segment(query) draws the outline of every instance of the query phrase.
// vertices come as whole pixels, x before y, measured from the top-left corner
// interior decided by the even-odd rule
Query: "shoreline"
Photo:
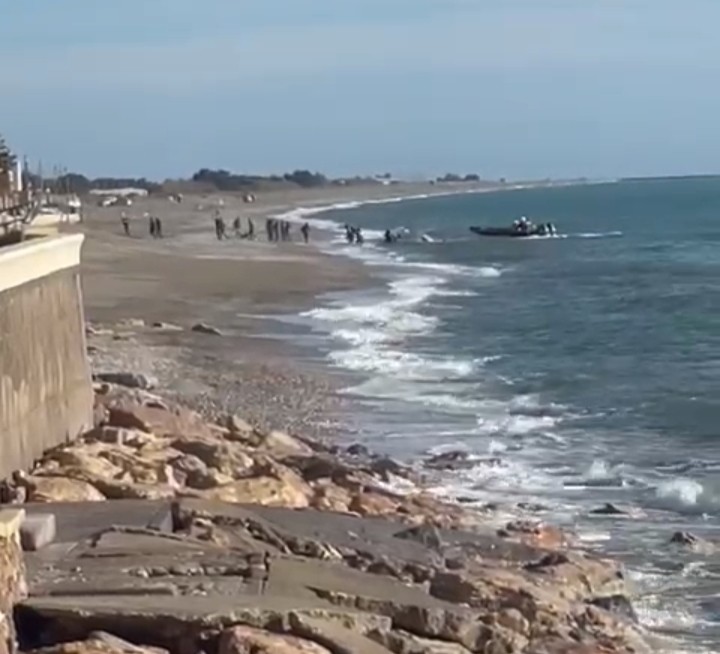
[[[262,360],[262,367],[253,367],[254,361],[247,368],[247,377],[243,377],[245,387],[258,385],[258,380],[271,378],[276,374],[274,366],[281,360],[302,358],[302,347],[288,345],[286,339],[264,338],[262,334],[264,325],[273,324],[262,317],[237,319],[231,317],[233,312],[223,311],[209,305],[228,299],[222,296],[204,305],[211,316],[209,322],[225,329],[228,320],[237,320],[239,328],[214,341],[207,339],[200,341],[198,336],[179,332],[170,334],[151,331],[152,337],[160,342],[152,347],[174,347],[176,360],[189,356],[190,365],[186,359],[179,361],[177,371],[168,376],[186,375],[189,367],[203,380],[203,384],[196,386],[192,385],[182,393],[171,395],[183,399],[200,395],[206,398],[195,406],[207,412],[217,411],[219,407],[228,408],[234,405],[243,415],[247,414],[247,409],[235,403],[231,393],[223,403],[207,402],[207,398],[218,393],[217,385],[208,384],[209,377],[217,373],[218,362],[227,363],[228,351],[236,348],[245,351],[259,348],[258,359]],[[259,309],[271,311],[290,307],[293,312],[314,306],[317,296],[327,292],[340,292],[361,288],[366,284],[372,286],[379,281],[364,266],[344,257],[334,257],[347,270],[353,269],[353,274],[343,278],[343,283],[322,290],[305,288],[298,298],[296,294],[289,303],[287,297],[276,299],[271,303],[258,302],[256,298],[246,306],[248,314],[257,314]],[[292,270],[309,264],[305,256],[298,258],[294,251],[300,246],[291,246],[287,249],[280,246],[281,251],[254,262],[262,267],[268,264],[278,267],[280,260],[289,267],[287,274],[293,274]],[[309,209],[313,215],[338,208],[335,203],[308,207],[303,203],[285,210]],[[325,386],[318,394],[324,396],[320,403],[332,398],[331,402],[337,399],[337,390],[342,384],[338,379],[338,385]],[[220,376],[224,384],[237,375],[238,369],[235,362],[231,362]],[[326,255],[316,252],[309,256],[314,265],[326,266]],[[292,430],[308,428],[307,422],[298,424],[286,423],[275,427]],[[270,382],[263,398],[255,400],[259,405],[266,401],[274,394],[273,382]],[[342,375],[331,370],[322,370],[318,376],[326,380],[330,377],[337,379]],[[301,385],[311,385],[304,366],[301,363],[298,378],[302,377]],[[319,415],[342,410],[336,406],[323,405],[319,410]],[[276,215],[277,205],[263,209],[254,215]],[[287,385],[286,397],[291,397],[297,393],[297,386],[292,382]],[[285,410],[288,416],[298,411],[298,404],[289,404]],[[122,317],[148,316],[138,310]],[[367,200],[364,202],[395,202],[394,197],[381,200]],[[107,350],[109,359],[116,357],[111,343]],[[252,415],[252,422],[262,422],[264,416]],[[116,306],[112,312],[116,318],[121,315]],[[227,260],[236,264],[237,260],[231,256]],[[128,342],[128,349],[132,350],[136,346]],[[211,272],[212,277],[217,276],[217,269]],[[123,361],[121,356],[119,366],[123,368]],[[324,431],[321,436],[331,435]],[[354,203],[363,201],[347,200]],[[286,382],[279,381],[280,387]],[[178,350],[182,356],[176,357]],[[150,313],[151,318],[157,314]]]

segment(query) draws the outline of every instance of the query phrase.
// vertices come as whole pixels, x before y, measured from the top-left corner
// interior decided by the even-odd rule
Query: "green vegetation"
[[[464,182],[476,182],[480,181],[479,175],[475,174],[466,174],[464,177],[460,175],[452,173],[448,173],[441,177],[438,177],[436,181],[443,183]]]

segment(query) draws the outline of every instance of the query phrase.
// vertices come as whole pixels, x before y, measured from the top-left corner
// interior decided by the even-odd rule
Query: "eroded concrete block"
[[[26,515],[20,527],[20,536],[22,547],[24,551],[36,551],[53,542],[56,536],[56,522],[55,515],[51,513],[35,513]]]

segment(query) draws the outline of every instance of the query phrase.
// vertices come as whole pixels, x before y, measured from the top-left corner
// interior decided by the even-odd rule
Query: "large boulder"
[[[28,476],[23,479],[23,483],[27,488],[27,501],[40,503],[63,502],[78,502],[103,501],[107,498],[96,487],[85,481],[59,476]]]
[[[698,554],[709,555],[714,554],[717,550],[717,545],[690,532],[680,531],[674,533],[670,540],[671,544],[681,547]]]
[[[305,508],[309,506],[309,500],[312,495],[312,490],[301,478],[293,479],[286,477],[282,479],[266,475],[242,479],[205,491],[201,491],[203,498],[233,503],[294,508]]]
[[[241,477],[246,475],[255,467],[255,460],[238,445],[213,438],[187,437],[183,436],[172,441],[170,446],[175,450],[196,457],[207,466],[215,469],[233,478]]]
[[[331,654],[329,650],[316,643],[290,635],[281,635],[247,626],[235,626],[222,632],[219,639],[218,648],[218,654]]]
[[[217,468],[207,466],[200,458],[191,454],[181,454],[169,461],[173,469],[178,480],[188,487],[201,490],[208,489],[231,483],[233,479],[232,477],[219,471]]]
[[[360,492],[353,495],[348,506],[349,511],[365,516],[369,516],[392,515],[396,514],[400,502],[396,499],[384,494],[372,492]]]
[[[121,476],[124,469],[98,454],[103,450],[89,446],[72,446],[67,448],[60,448],[49,451],[33,469],[33,475],[52,476],[64,476],[88,481],[92,478],[102,478],[111,479]]]
[[[343,513],[347,512],[350,503],[352,499],[351,493],[346,489],[328,480],[322,480],[313,484],[314,490],[314,494],[311,500],[311,506],[319,510],[338,512]]]
[[[138,646],[112,635],[101,632],[94,632],[87,640],[58,643],[54,645],[33,650],[33,654],[167,654],[167,650],[159,648]]]
[[[82,439],[84,443],[103,443],[111,445],[123,445],[134,448],[140,448],[156,441],[156,437],[151,433],[135,429],[131,429],[109,426],[99,426],[82,435]]]
[[[112,426],[140,430],[152,433],[158,436],[176,436],[180,434],[187,436],[212,436],[213,432],[212,427],[204,421],[199,414],[187,408],[176,406],[170,407],[160,399],[142,391],[129,391],[121,394],[113,392],[103,396],[96,396],[108,409],[108,424]]]
[[[298,456],[309,456],[313,454],[312,448],[302,441],[284,432],[278,431],[271,431],[259,437],[258,447],[263,450],[275,456],[280,457],[291,455]]]

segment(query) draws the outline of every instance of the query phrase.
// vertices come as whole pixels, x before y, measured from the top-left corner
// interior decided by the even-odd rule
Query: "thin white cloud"
[[[581,69],[598,65],[628,65],[679,66],[720,61],[720,52],[713,20],[700,23],[688,12],[658,9],[649,17],[646,2],[590,1],[586,3],[539,2],[532,8],[526,0],[517,0],[485,9],[475,0],[449,0],[454,7],[465,5],[468,9],[406,23],[321,24],[304,28],[284,26],[257,30],[239,30],[236,35],[157,45],[72,46],[55,52],[0,56],[0,81],[6,89],[149,88],[165,91],[192,91],[234,84],[281,81],[292,77],[392,70],[397,72],[484,71],[562,67]]]

